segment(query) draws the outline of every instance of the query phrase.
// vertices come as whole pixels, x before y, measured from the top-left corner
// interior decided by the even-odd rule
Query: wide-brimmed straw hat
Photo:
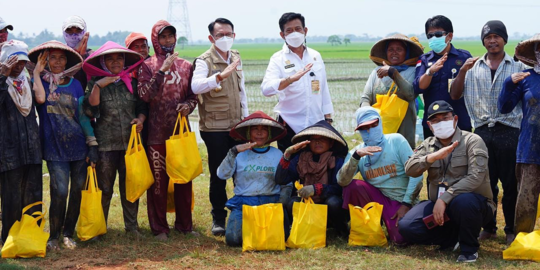
[[[32,63],[37,64],[38,58],[40,54],[46,50],[53,49],[59,49],[65,51],[67,59],[66,67],[65,68],[66,70],[78,64],[83,62],[83,58],[74,50],[68,46],[58,41],[54,40],[53,41],[49,41],[37,46],[31,50],[28,55],[29,58]]]
[[[519,60],[527,65],[533,67],[536,63],[537,65],[537,61],[535,53],[535,45],[536,43],[540,43],[540,34],[535,34],[532,38],[522,41],[516,46],[515,51],[515,57]]]
[[[387,57],[387,46],[388,42],[396,40],[405,42],[408,46],[409,52],[408,58],[402,63],[405,65],[412,66],[416,65],[417,60],[423,53],[424,48],[415,36],[410,38],[405,35],[401,34],[395,34],[391,36],[386,37],[375,43],[371,49],[370,58],[375,64],[379,65],[383,65],[383,61],[386,61],[387,64],[389,64]]]
[[[250,127],[258,126],[260,125],[269,127],[271,131],[270,138],[267,142],[268,143],[278,140],[284,137],[287,132],[283,125],[279,123],[261,111],[257,111],[247,117],[233,127],[230,132],[230,136],[234,139],[244,141],[248,141],[247,134]]]
[[[326,137],[333,140],[337,142],[333,147],[335,152],[336,152],[340,155],[346,155],[348,151],[348,147],[346,142],[337,130],[336,130],[329,124],[325,120],[321,120],[315,124],[297,133],[291,140],[293,144],[295,144],[307,140],[312,136],[316,135]]]
[[[128,67],[133,65],[140,61],[144,57],[138,53],[133,51],[126,48],[112,48],[93,55],[86,59],[86,63],[92,65],[101,69],[100,58],[103,55],[118,53],[123,53],[125,58],[124,59],[124,67]]]

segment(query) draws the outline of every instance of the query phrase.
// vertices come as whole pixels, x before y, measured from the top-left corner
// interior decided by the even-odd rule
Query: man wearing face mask
[[[217,175],[217,169],[227,154],[230,148],[238,144],[229,135],[229,131],[244,117],[248,116],[247,96],[245,91],[244,80],[240,55],[237,50],[231,50],[235,37],[234,26],[230,20],[223,18],[218,18],[209,24],[208,29],[210,34],[207,39],[212,43],[212,47],[195,60],[193,76],[191,86],[193,93],[198,95],[199,126],[201,137],[204,141],[208,152],[208,163],[210,174],[210,201],[212,205],[212,214],[213,220],[212,235],[225,235],[225,220],[228,214],[224,207],[227,200],[226,189],[226,181],[221,180]]]
[[[62,27],[63,35],[67,45],[76,51],[81,55],[83,59],[86,59],[93,51],[87,48],[88,41],[90,33],[87,30],[86,22],[80,16],[74,15],[67,18],[64,22]],[[87,83],[87,77],[85,72],[82,69],[73,76],[80,82],[83,89],[86,89]]]
[[[284,13],[279,21],[280,35],[285,41],[283,48],[272,56],[268,66],[261,86],[262,94],[268,97],[278,95],[278,103],[273,110],[279,115],[279,122],[285,124],[288,135],[278,141],[279,150],[285,151],[292,144],[291,139],[298,132],[322,120],[332,123],[333,106],[326,78],[325,66],[320,53],[304,45],[308,29],[305,25],[305,19],[300,13]]]
[[[13,31],[13,26],[9,24],[3,19],[0,16],[0,44],[3,43],[8,40],[8,29],[12,31]],[[1,51],[1,47],[0,49]]]
[[[454,109],[455,113],[460,119],[458,125],[460,129],[468,131],[472,130],[471,122],[463,98],[456,100],[452,100],[449,93],[451,82],[457,76],[459,71],[467,59],[472,57],[468,51],[461,49],[456,49],[451,43],[453,36],[453,28],[452,23],[446,16],[438,15],[428,19],[425,25],[425,29],[426,35],[429,41],[429,47],[433,50],[419,57],[416,67],[416,77],[413,83],[414,90],[416,95],[423,94],[425,105],[428,108],[435,100],[443,100],[449,103]],[[423,125],[425,138],[433,135],[427,124],[427,117],[424,113]]]
[[[510,57],[504,50],[508,37],[505,25],[500,21],[488,21],[481,29],[481,40],[487,52],[484,56],[467,59],[452,85],[450,93],[453,99],[464,98],[475,132],[484,140],[489,151],[489,166],[491,185],[494,200],[496,205],[499,192],[498,185],[500,179],[504,192],[502,200],[502,208],[504,213],[506,240],[508,245],[513,242],[515,235],[513,228],[516,208],[517,186],[515,170],[516,162],[516,153],[520,131],[520,124],[522,119],[521,102],[509,114],[502,114],[497,109],[497,99],[503,87],[504,80],[513,74],[526,69],[526,65]],[[480,240],[497,237],[496,212],[493,219],[480,235]]]
[[[443,100],[433,101],[427,112],[428,126],[435,135],[426,139],[415,151],[405,164],[406,174],[412,177],[419,177],[427,170],[428,194],[428,200],[420,203],[412,208],[398,223],[399,231],[407,242],[416,244],[437,245],[443,250],[460,247],[460,253],[457,262],[475,262],[478,257],[479,244],[478,239],[481,228],[491,220],[496,207],[493,201],[488,168],[488,154],[486,145],[478,135],[462,130],[458,127],[458,118],[450,104]]]

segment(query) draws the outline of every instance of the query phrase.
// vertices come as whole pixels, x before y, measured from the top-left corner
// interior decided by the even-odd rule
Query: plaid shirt
[[[487,52],[483,57],[482,56],[466,74],[463,94],[465,102],[473,127],[477,128],[487,124],[491,128],[498,122],[505,125],[516,128],[520,128],[522,117],[521,102],[516,106],[513,111],[507,114],[502,114],[498,111],[497,106],[498,98],[503,86],[504,80],[512,74],[526,69],[528,67],[520,62],[515,62],[513,58],[506,54],[504,59],[499,66],[492,81],[490,68],[486,63]]]

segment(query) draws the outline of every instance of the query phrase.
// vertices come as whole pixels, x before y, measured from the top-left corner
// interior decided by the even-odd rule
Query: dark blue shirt
[[[514,85],[510,76],[504,82],[502,90],[499,95],[498,104],[498,110],[503,114],[512,112],[516,106],[521,100],[523,117],[521,124],[520,133],[516,158],[516,163],[533,164],[540,165],[540,137],[538,136],[540,133],[540,75],[536,73],[533,69],[524,70],[531,75]]]
[[[40,136],[42,144],[43,159],[49,161],[60,161],[67,162],[81,160],[85,159],[87,152],[86,139],[79,120],[79,99],[84,97],[84,92],[82,87],[78,80],[72,78],[68,84],[61,85],[51,94],[49,90],[49,83],[42,80],[46,95],[46,101],[37,107],[40,124]]]
[[[449,79],[456,78],[460,69],[468,58],[472,57],[468,51],[461,49],[456,49],[452,44],[447,59],[442,68],[437,72],[433,74],[431,82],[427,89],[419,89],[419,83],[420,77],[425,74],[427,69],[443,56],[431,51],[425,54],[420,57],[416,66],[416,75],[413,84],[414,90],[416,95],[423,94],[425,108],[428,108],[434,101],[443,100],[447,102],[453,107],[454,111],[458,116],[458,127],[463,130],[470,131],[472,130],[471,122],[465,104],[463,97],[458,100],[452,100],[449,93],[448,83]],[[428,128],[426,121],[429,114],[425,113],[424,118],[422,123],[425,128]],[[452,72],[453,68],[455,72]]]

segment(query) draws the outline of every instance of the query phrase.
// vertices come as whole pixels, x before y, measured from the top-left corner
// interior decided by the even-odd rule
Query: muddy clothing
[[[495,205],[492,198],[488,168],[488,152],[484,142],[478,135],[457,128],[452,138],[452,142],[458,141],[459,145],[454,149],[453,153],[443,160],[438,160],[433,163],[427,163],[426,156],[439,150],[443,147],[439,140],[433,136],[426,139],[420,146],[415,149],[414,153],[405,164],[406,174],[413,177],[417,177],[428,171],[428,198],[435,203],[438,198],[438,190],[439,183],[444,182],[447,186],[446,191],[439,197],[448,205],[457,195],[465,193],[476,193],[486,197],[492,210],[495,211]]]
[[[115,180],[118,172],[120,199],[122,207],[125,227],[126,231],[138,230],[137,213],[138,213],[139,199],[134,203],[129,202],[126,198],[126,181],[125,150],[119,151],[99,151],[99,159],[96,166],[96,174],[98,185],[102,192],[102,206],[106,221],[108,218],[110,203],[113,196]]]
[[[532,164],[517,164],[516,170],[518,185],[518,190],[519,192],[517,200],[515,220],[515,234],[522,232],[530,233],[534,230],[535,224],[537,218],[538,202],[540,191],[540,183],[539,179],[540,171],[540,165]]]
[[[33,105],[28,116],[25,117],[20,113],[8,92],[8,84],[6,83],[7,77],[0,75],[0,172],[5,172],[19,168],[25,165],[42,164],[42,158],[41,145],[39,137],[39,130],[36,118],[36,113]]]
[[[178,104],[183,103],[187,104],[190,109],[190,113],[195,109],[197,102],[196,97],[191,90],[192,67],[191,63],[178,57],[167,72],[163,73],[159,71],[169,54],[164,52],[159,44],[158,37],[158,33],[164,28],[171,25],[164,21],[160,21],[153,27],[151,39],[154,47],[155,55],[145,60],[139,70],[138,79],[139,97],[144,101],[149,103],[149,112],[150,118],[147,119],[149,126],[148,145],[157,145],[164,144],[167,139],[172,135],[178,114],[176,110]]]
[[[220,131],[228,131],[240,121],[242,117],[242,107],[240,94],[242,90],[243,73],[241,65],[229,77],[220,83],[220,88],[213,89],[208,92],[199,95],[199,112],[200,116],[199,127],[201,131],[213,132]],[[212,47],[196,59],[203,60],[208,68],[207,77],[211,77],[227,68],[228,64],[218,53],[213,44]],[[241,57],[237,50],[230,50],[230,62],[232,63]]]
[[[94,130],[99,146],[99,151],[124,151],[127,149],[131,132],[131,126],[130,122],[140,114],[147,115],[147,106],[145,102],[140,99],[137,94],[137,80],[132,80],[133,93],[132,95],[123,81],[110,84],[100,90],[100,104],[96,106],[90,105],[89,98],[94,84],[102,77],[94,77],[88,84],[88,89],[83,104],[84,113],[91,118],[96,118],[96,122]]]

